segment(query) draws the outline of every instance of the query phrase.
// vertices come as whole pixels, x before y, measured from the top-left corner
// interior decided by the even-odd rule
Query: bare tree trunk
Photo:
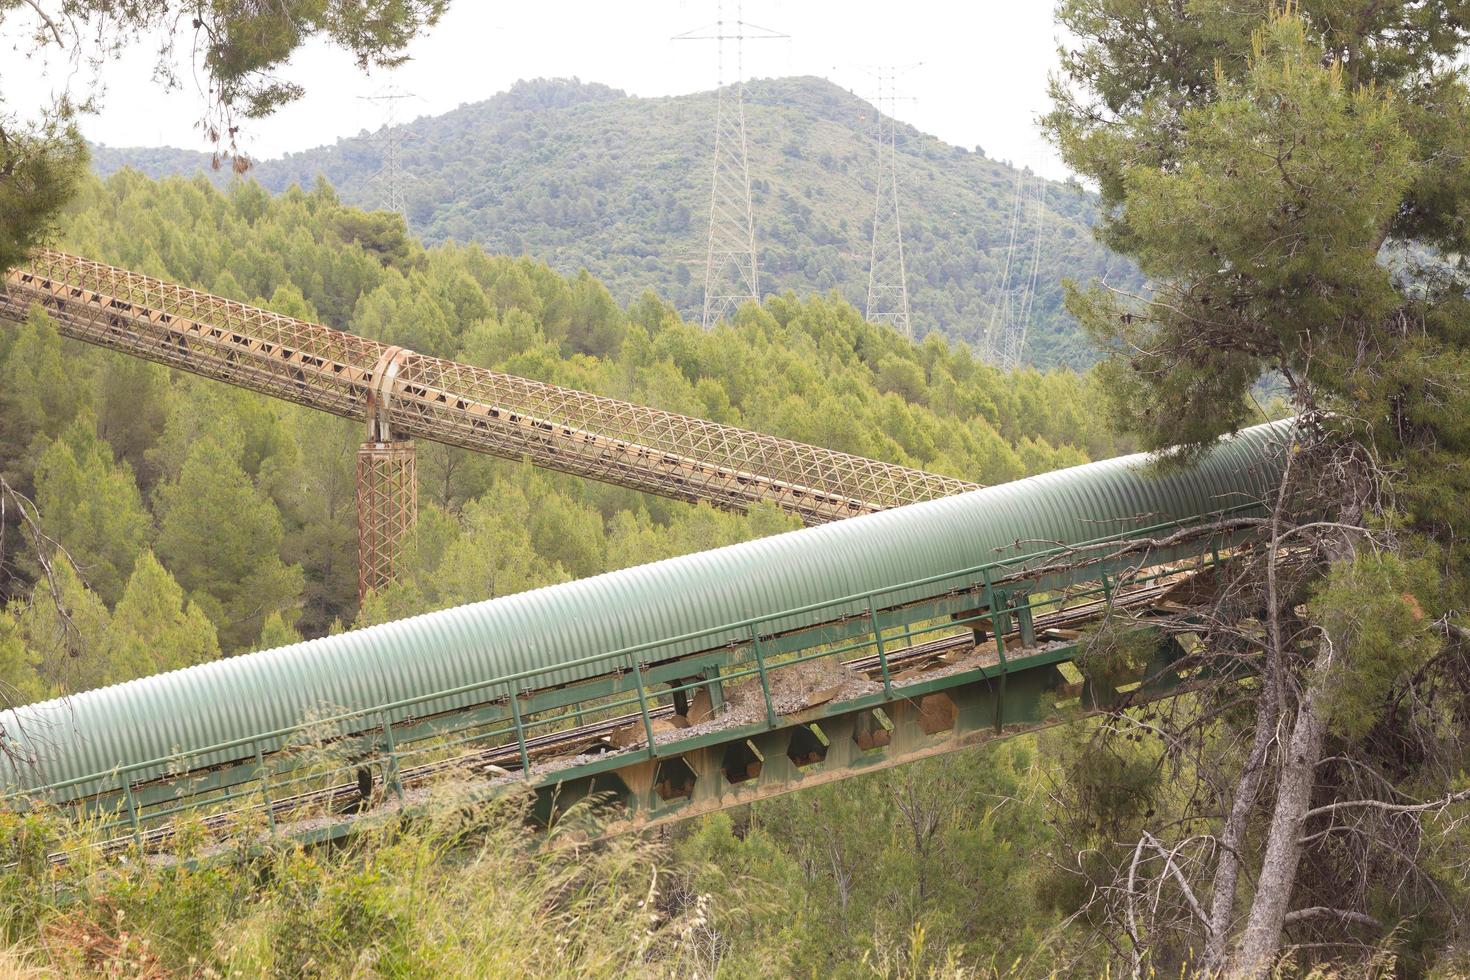
[[[1227,972],[1232,977],[1255,978],[1270,970],[1279,947],[1301,856],[1301,828],[1311,800],[1317,766],[1321,758],[1326,725],[1317,708],[1318,687],[1312,685],[1302,697],[1287,750],[1281,764],[1275,804],[1264,857],[1246,929],[1241,937],[1234,960]],[[1317,661],[1319,669],[1331,660],[1329,640],[1325,639]]]
[[[1206,974],[1214,975],[1223,969],[1230,939],[1246,826],[1264,780],[1264,772],[1270,745],[1275,740],[1275,729],[1279,706],[1276,702],[1275,687],[1268,678],[1263,685],[1259,700],[1253,743],[1238,782],[1229,813],[1221,832],[1218,846],[1219,852],[1214,880],[1205,950]]]
[[[1252,746],[1237,784],[1230,811],[1221,832],[1205,949],[1206,972],[1214,976],[1224,968],[1234,919],[1237,888],[1247,823],[1265,778],[1265,769],[1276,734],[1285,684],[1278,571],[1281,527],[1292,469],[1292,458],[1289,454],[1272,511],[1271,534],[1266,560],[1267,648]]]
[[[942,823],[941,802],[945,794],[935,793],[932,788],[926,793],[917,786],[913,775],[909,774],[904,786],[894,794],[897,807],[910,824],[916,858],[918,903],[921,908],[927,900],[928,892],[929,849],[933,838]]]
[[[1330,670],[1335,656],[1334,636],[1324,634],[1319,639],[1313,663],[1300,674],[1301,691],[1290,738],[1279,761],[1276,797],[1261,867],[1247,923],[1225,974],[1232,977],[1258,978],[1271,969],[1278,954],[1302,854],[1302,826],[1310,809],[1317,767],[1322,757],[1327,724],[1318,704],[1323,692],[1320,678]],[[1349,457],[1339,460],[1341,482],[1335,496],[1343,501],[1337,520],[1340,537],[1323,541],[1329,568],[1352,559],[1366,505],[1374,485],[1370,475]],[[1277,551],[1267,563],[1270,641],[1279,657],[1276,673],[1278,711],[1284,712],[1288,703],[1286,653],[1281,641],[1276,586]],[[1279,536],[1273,527],[1272,547],[1279,545]]]

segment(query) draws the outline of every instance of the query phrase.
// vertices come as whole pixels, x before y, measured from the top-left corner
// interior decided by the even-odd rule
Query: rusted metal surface
[[[368,441],[383,443],[393,441],[389,418],[389,408],[393,394],[392,386],[405,358],[410,353],[398,345],[386,349],[379,358],[372,371],[373,383],[368,393]]]
[[[9,271],[0,298],[0,316],[20,321],[34,302],[47,309],[64,335],[346,417],[388,425],[396,438],[417,437],[510,458],[527,458],[535,464],[646,492],[738,510],[766,500],[812,524],[976,489],[976,484],[424,355],[54,250],[40,250],[28,267]]]
[[[370,593],[381,589],[395,581],[399,556],[416,522],[417,506],[416,455],[412,440],[385,442],[366,442],[360,447],[357,456],[357,499],[360,602]]]

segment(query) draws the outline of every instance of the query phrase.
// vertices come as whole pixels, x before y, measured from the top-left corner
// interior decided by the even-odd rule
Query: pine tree
[[[17,611],[0,606],[0,711],[10,706],[28,703],[45,698],[46,687],[38,670],[40,658],[29,646]]]
[[[38,434],[55,438],[74,419],[85,403],[85,388],[77,374],[84,370],[85,360],[69,356],[61,338],[50,318],[38,308],[33,308],[25,323],[17,328],[0,369],[0,458],[7,460],[7,470],[13,475],[19,472],[24,478],[18,482],[27,485],[29,472],[24,463],[26,452]]]
[[[186,600],[183,589],[150,552],[145,552],[138,560],[112,618],[112,637],[109,646],[110,672],[108,681],[113,683],[215,660],[220,652],[215,627],[197,603]]]
[[[1470,249],[1464,202],[1470,199],[1470,88],[1453,61],[1470,37],[1462,2],[1306,0],[1277,9],[1222,0],[1065,0],[1058,14],[1070,40],[1048,124],[1069,163],[1098,183],[1103,199],[1102,239],[1137,259],[1155,288],[1135,301],[1101,288],[1072,292],[1068,304],[1109,355],[1099,372],[1119,422],[1152,449],[1183,445],[1162,462],[1170,466],[1264,413],[1251,395],[1264,375],[1280,379],[1299,421],[1288,441],[1289,479],[1269,495],[1271,517],[1252,562],[1242,562],[1229,609],[1204,636],[1200,658],[1260,676],[1263,683],[1215,691],[1213,702],[1242,698],[1216,725],[1172,721],[1155,730],[1175,753],[1203,761],[1196,790],[1173,785],[1158,802],[1182,807],[1152,822],[1141,811],[1128,822],[1144,849],[1163,848],[1182,892],[1183,867],[1207,867],[1187,896],[1203,903],[1173,922],[1119,923],[1138,963],[1169,973],[1189,946],[1201,947],[1206,972],[1253,977],[1271,972],[1284,944],[1339,950],[1406,918],[1427,924],[1400,953],[1422,969],[1466,922],[1463,886],[1397,845],[1403,834],[1446,845],[1406,802],[1426,796],[1454,804],[1467,761],[1461,724],[1448,716],[1470,708],[1463,629],[1455,625],[1470,594],[1470,558],[1462,544],[1470,454],[1465,267],[1438,258]],[[1097,897],[1125,878],[1133,841],[1087,830],[1088,814],[1066,812]],[[1091,757],[1122,743],[1112,726],[1099,730]],[[1213,821],[1205,838],[1172,836],[1195,820]],[[1189,802],[1200,791],[1225,806]]]
[[[539,557],[562,568],[573,578],[582,578],[597,574],[606,568],[607,545],[601,516],[553,488],[551,477],[536,474],[530,466],[524,466],[514,475],[526,499],[537,501],[527,515],[531,546]]]
[[[583,268],[571,283],[572,301],[571,321],[566,343],[573,353],[584,353],[599,357],[609,357],[616,354],[625,336],[627,319],[605,286]]]
[[[58,214],[75,193],[78,184],[85,173],[88,156],[85,141],[64,110],[29,126],[13,127],[7,117],[0,125],[0,272],[7,270],[21,261],[53,231]]]
[[[149,465],[164,479],[176,479],[190,450],[201,440],[211,440],[223,447],[258,485],[275,495],[280,483],[299,461],[299,445],[285,418],[293,410],[276,401],[239,388],[190,377],[180,384],[161,433],[156,433],[156,443],[145,455]]]
[[[294,465],[275,482],[282,490],[278,497],[286,529],[282,550],[283,561],[302,566],[305,584],[299,627],[310,635],[320,635],[334,618],[352,619],[357,599],[357,577],[355,481],[355,454],[361,438],[360,428],[322,413],[304,410],[292,414],[289,427],[301,448]]]
[[[174,79],[176,33],[191,40],[197,70],[207,77],[206,130],[218,148],[233,152],[236,115],[259,118],[300,97],[303,87],[280,80],[275,69],[308,39],[322,40],[352,54],[363,69],[401,64],[407,44],[439,21],[449,0],[401,0],[384,9],[340,9],[314,2],[290,2],[259,8],[249,5],[200,5],[188,19],[153,5],[120,5],[99,0],[37,0],[26,5],[35,18],[18,29],[14,58],[57,51],[59,64],[115,65],[117,57],[144,38],[158,46],[156,78]],[[88,159],[86,145],[73,120],[79,105],[90,105],[100,93],[100,75],[90,75],[92,91],[69,91],[74,79],[64,73],[50,103],[17,106],[0,103],[0,273],[23,260],[52,230],[60,212],[75,193]],[[239,159],[238,171],[248,167],[248,160]],[[15,115],[32,122],[16,124]]]
[[[111,616],[101,598],[87,587],[63,555],[52,561],[55,581],[39,583],[19,617],[26,645],[33,654],[37,672],[49,690],[60,694],[92,689],[107,683],[110,671]]]
[[[532,544],[530,532],[530,503],[518,488],[502,483],[497,493],[471,501],[465,506],[462,516],[464,531],[445,551],[443,558],[431,579],[417,584],[439,608],[508,595],[568,579],[568,574],[561,566],[537,554]]]
[[[40,455],[35,472],[36,498],[46,533],[65,548],[87,583],[110,605],[117,602],[139,554],[145,546],[150,521],[128,463],[117,463],[108,444],[97,438],[91,416],[83,414]]]
[[[149,458],[163,430],[175,397],[167,368],[139,358],[106,354],[100,361],[96,382],[96,400],[97,434],[109,444],[118,458],[130,465],[140,488],[146,495],[156,484],[160,474]]]
[[[267,619],[261,633],[258,645],[260,649],[272,649],[302,642],[303,637],[297,629],[288,623],[285,617],[279,612],[273,612]]]
[[[352,329],[365,336],[433,356],[447,356],[453,352],[453,335],[449,316],[436,299],[431,296],[417,274],[406,278],[391,269],[382,284],[359,299],[352,320]]]
[[[186,456],[177,480],[160,488],[157,551],[163,562],[218,628],[221,646],[229,653],[243,649],[256,640],[267,616],[296,606],[304,584],[300,566],[288,566],[278,557],[283,533],[280,515],[274,503],[254,486],[235,458],[211,437],[197,442]]]

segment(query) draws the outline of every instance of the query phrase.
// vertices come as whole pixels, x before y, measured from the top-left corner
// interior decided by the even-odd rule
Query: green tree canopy
[[[114,610],[108,654],[111,661],[111,681],[115,682],[181,668],[217,659],[220,651],[215,626],[196,603],[186,600],[183,589],[150,552],[145,552],[138,560],[122,597]]]
[[[151,523],[128,463],[114,461],[112,446],[97,437],[92,419],[86,415],[76,420],[41,455],[36,466],[36,499],[47,534],[65,548],[88,583],[109,605],[117,602],[140,553],[144,550]]]
[[[84,403],[85,387],[77,383],[75,364],[69,370],[67,352],[54,325],[42,311],[33,309],[26,322],[8,333],[3,370],[0,374],[0,446],[12,474],[22,470],[29,476],[29,448],[38,435],[55,438],[71,423]]]
[[[157,552],[190,596],[216,625],[225,651],[241,651],[256,640],[268,615],[295,607],[304,585],[300,566],[287,566],[279,556],[283,530],[279,511],[271,500],[254,486],[235,458],[215,440],[206,437],[195,444],[186,457],[177,480],[160,487]]]
[[[43,699],[48,691],[39,671],[39,658],[29,645],[18,613],[10,608],[0,608],[0,706],[20,705]]]
[[[1189,895],[1206,904],[1170,923],[1124,924],[1110,911],[1097,916],[1151,966],[1168,972],[1198,947],[1206,972],[1255,977],[1270,971],[1285,947],[1312,939],[1325,951],[1357,924],[1390,945],[1383,922],[1423,919],[1465,900],[1429,900],[1385,882],[1413,882],[1457,890],[1434,863],[1394,850],[1389,823],[1359,822],[1354,834],[1305,832],[1310,815],[1350,812],[1404,819],[1401,800],[1424,797],[1453,800],[1467,761],[1462,728],[1423,700],[1470,705],[1463,644],[1451,628],[1470,593],[1470,568],[1461,542],[1470,454],[1466,274],[1459,256],[1470,243],[1470,88],[1457,58],[1470,36],[1463,0],[1303,0],[1289,5],[1221,0],[1063,0],[1058,15],[1069,37],[1047,124],[1068,162],[1099,185],[1105,210],[1098,234],[1137,261],[1155,283],[1149,296],[1125,297],[1104,288],[1072,291],[1068,304],[1107,353],[1099,374],[1120,424],[1153,450],[1182,443],[1185,456],[1264,413],[1255,397],[1263,380],[1280,385],[1299,421],[1288,443],[1290,479],[1275,491],[1259,564],[1247,564],[1199,649],[1209,663],[1249,664],[1263,679],[1223,725],[1167,721],[1154,728],[1171,748],[1201,761],[1190,776],[1223,799],[1225,814],[1157,778],[1118,833],[1081,807],[1064,817],[1074,831],[1089,910],[1125,877],[1134,846],[1192,849],[1194,820],[1209,828],[1211,852]],[[1442,956],[1465,921],[1457,910],[1404,944],[1416,970]],[[1132,750],[1128,735],[1109,725],[1089,749],[1155,771],[1166,756]],[[1254,635],[1237,629],[1243,615],[1266,625]]]
[[[1271,5],[1206,3],[1184,16],[1164,0],[1088,2],[1063,3],[1059,19],[1083,40],[1066,58],[1067,76],[1053,87],[1058,106],[1047,122],[1070,162],[1099,182],[1104,208],[1102,239],[1137,259],[1158,284],[1154,298],[1137,304],[1108,293],[1073,294],[1070,305],[1110,356],[1108,376],[1121,419],[1153,448],[1203,443],[1242,424],[1252,414],[1246,395],[1264,372],[1279,371],[1330,396],[1353,394],[1368,372],[1356,353],[1366,337],[1399,311],[1418,306],[1378,257],[1387,242],[1463,252],[1470,243],[1470,225],[1461,219],[1470,178],[1461,162],[1470,148],[1470,127],[1446,124],[1470,114],[1463,81],[1449,56],[1465,41],[1466,28],[1459,2],[1358,3],[1353,0],[1307,0],[1263,29],[1257,27]],[[1173,58],[1152,59],[1144,42],[1162,23]]]
[[[111,625],[111,617],[105,603],[87,587],[63,555],[54,561],[53,595],[47,588],[39,589],[28,604],[21,607],[20,622],[31,661],[50,695],[93,689],[108,682],[110,666],[108,654]]]
[[[51,233],[60,210],[75,191],[87,160],[86,147],[74,122],[78,111],[96,108],[103,64],[115,71],[119,56],[145,39],[159,43],[154,75],[167,84],[176,84],[175,51],[192,50],[194,67],[207,79],[207,103],[201,107],[205,134],[217,149],[235,152],[236,115],[261,119],[305,93],[303,85],[279,76],[293,53],[307,42],[324,41],[351,54],[363,71],[402,64],[408,42],[439,21],[449,0],[291,0],[263,5],[224,0],[205,0],[181,9],[163,0],[119,4],[101,0],[31,0],[0,3],[0,25],[19,29],[24,52],[45,59],[53,54],[63,81],[50,105],[8,106],[0,100],[0,271],[8,270]],[[91,75],[78,84],[86,91],[70,91],[78,65]],[[244,170],[249,162],[239,156],[235,170]]]

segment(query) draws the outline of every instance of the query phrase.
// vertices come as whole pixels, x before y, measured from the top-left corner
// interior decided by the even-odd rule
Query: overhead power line
[[[1001,369],[1012,370],[1021,364],[1033,314],[1044,230],[1046,181],[1027,167],[1017,172],[1006,254],[992,294],[990,316],[981,349],[983,359]],[[1029,242],[1023,239],[1029,233]]]

